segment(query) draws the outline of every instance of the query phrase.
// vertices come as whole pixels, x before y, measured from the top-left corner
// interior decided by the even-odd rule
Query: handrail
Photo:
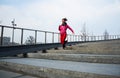
[[[36,32],[35,33],[35,37],[34,35],[35,39],[35,43],[34,41],[35,45],[37,42],[37,34],[38,32],[42,32],[46,35],[43,36],[45,36],[45,40],[44,43],[47,43],[47,35],[48,33],[52,34],[52,41],[51,39],[52,43],[54,43],[54,39],[55,41],[54,36],[56,34],[58,34],[58,36],[57,39],[58,37],[58,40],[59,43],[59,33],[57,32],[45,31],[32,29],[25,28],[15,27],[8,26],[2,25],[0,25],[1,29],[1,33],[0,44],[2,46],[4,46],[4,39],[3,41],[4,35],[4,30],[5,28],[9,28],[12,29],[13,33],[11,34],[12,36],[11,40],[12,38],[12,42],[10,43],[14,43],[14,30],[17,29],[21,30],[21,46],[23,43],[23,39],[24,31],[27,31],[25,30],[30,31]],[[11,44],[11,46],[12,46],[12,45]]]
[[[14,27],[2,25],[0,25],[0,27],[12,28],[17,29],[22,29],[31,31],[35,31],[44,32],[53,33],[60,34],[57,32],[45,31],[41,30],[31,29],[26,28]]]
[[[34,33],[35,40],[34,41],[32,44],[38,44],[37,38],[41,35],[38,35],[39,31],[41,34],[41,32],[45,35],[40,37],[43,38],[44,36],[44,41],[42,42],[46,44],[47,42],[48,44],[48,38],[51,42],[52,43],[59,43],[60,42],[59,38],[60,34],[57,32],[46,31],[31,29],[26,28],[14,27],[2,25],[0,25],[1,30],[0,31],[1,31],[0,35],[1,33],[0,42],[0,46],[11,46],[16,45],[15,42],[14,37],[15,39],[14,34],[14,30],[17,29],[21,30],[21,38],[20,36],[21,41],[20,41],[19,45],[24,45],[24,37],[25,33],[23,33],[27,30],[28,31],[33,31]],[[120,39],[120,35],[107,35],[93,36],[79,35],[73,35],[69,34],[67,35],[67,39],[69,42],[84,41],[94,41],[105,40],[116,39]],[[5,38],[4,34],[5,34],[4,30],[6,29],[4,28],[8,28],[12,29],[13,33],[11,34],[9,33],[11,37],[9,38],[13,39],[11,41],[13,42],[8,42],[10,43],[6,45],[4,42],[5,41],[4,37]],[[50,33],[51,35],[52,36],[49,35]],[[47,37],[51,36],[50,37],[50,38]],[[56,36],[57,34],[57,38]],[[56,40],[58,41],[55,41]]]

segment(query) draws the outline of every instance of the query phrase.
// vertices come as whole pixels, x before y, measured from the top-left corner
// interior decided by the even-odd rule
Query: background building
[[[10,41],[10,37],[3,37],[3,45],[10,45],[11,44]],[[1,41],[1,36],[0,38],[0,43]]]

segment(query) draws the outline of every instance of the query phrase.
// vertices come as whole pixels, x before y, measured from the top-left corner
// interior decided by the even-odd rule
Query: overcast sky
[[[27,28],[36,29],[48,31],[58,32],[58,27],[61,23],[61,19],[64,17],[68,18],[68,24],[74,29],[75,33],[76,34],[80,34],[81,29],[82,30],[84,23],[86,23],[86,27],[89,34],[91,35],[92,33],[95,35],[102,35],[105,30],[106,29],[109,33],[110,34],[120,34],[120,0],[0,0],[0,24],[5,25],[11,25],[11,22],[14,17],[18,27],[22,27]],[[69,30],[68,32],[70,33]]]

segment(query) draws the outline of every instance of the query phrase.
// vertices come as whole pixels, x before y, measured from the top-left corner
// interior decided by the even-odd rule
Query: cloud
[[[44,1],[39,0],[35,0],[31,2],[27,3],[26,1],[24,4],[24,5],[18,7],[17,5],[0,5],[0,20],[4,21],[2,23],[4,24],[11,25],[10,21],[14,18],[16,18],[16,23],[21,27],[38,29],[45,30],[51,31],[50,30],[54,31],[58,31],[57,29],[59,24],[61,24],[61,18],[66,17],[70,20],[67,22],[71,25],[74,30],[78,33],[82,28],[83,23],[86,22],[90,31],[92,31],[93,27],[92,29],[91,26],[94,25],[98,27],[95,29],[100,28],[99,32],[100,31],[103,30],[105,22],[107,24],[110,22],[105,20],[109,20],[113,18],[113,19],[117,21],[118,20],[118,16],[120,16],[120,1],[118,0],[94,0],[90,1],[88,0],[49,0],[42,0]],[[112,23],[110,26],[113,27]],[[117,22],[118,24],[120,23],[118,22]],[[101,26],[102,24],[103,26]],[[114,25],[114,22],[113,23]]]

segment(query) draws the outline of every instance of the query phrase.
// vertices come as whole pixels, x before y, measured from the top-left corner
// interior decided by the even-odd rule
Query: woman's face
[[[62,18],[62,22],[65,22],[64,18],[63,20]]]

